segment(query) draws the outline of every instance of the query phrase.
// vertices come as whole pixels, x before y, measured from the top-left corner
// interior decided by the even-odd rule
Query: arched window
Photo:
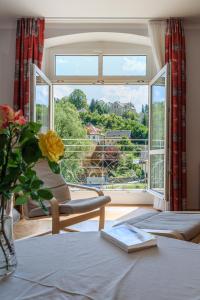
[[[45,72],[53,83],[83,83],[94,84],[103,83],[138,84],[147,84],[155,72],[154,62],[153,61],[151,48],[149,42],[149,38],[130,34],[114,33],[110,33],[91,33],[77,34],[69,36],[53,38],[46,40],[45,63]]]

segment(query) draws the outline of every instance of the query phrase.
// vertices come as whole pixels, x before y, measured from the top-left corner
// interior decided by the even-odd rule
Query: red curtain
[[[43,52],[44,42],[44,38],[45,20],[40,18],[22,18],[17,21],[16,44],[16,55],[15,68],[14,91],[14,109],[22,109],[24,114],[27,119],[29,114],[30,82],[30,63],[35,63],[40,69],[41,67]]]
[[[185,45],[185,39],[182,21],[178,19],[171,19],[167,21],[167,28],[165,40],[165,59],[166,63],[170,62],[171,66],[171,118],[170,141],[170,157],[171,161],[170,184],[170,210],[182,210],[186,209],[186,138],[186,68]]]

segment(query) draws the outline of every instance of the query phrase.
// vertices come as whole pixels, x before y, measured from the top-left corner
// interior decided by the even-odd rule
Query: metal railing
[[[112,138],[92,135],[85,139],[77,139],[71,138],[63,139],[65,146],[65,156],[62,162],[62,172],[67,181],[74,182],[81,184],[101,187],[104,189],[132,189],[139,188],[143,189],[147,187],[147,183],[148,143],[148,139],[130,139],[127,137],[116,137]]]

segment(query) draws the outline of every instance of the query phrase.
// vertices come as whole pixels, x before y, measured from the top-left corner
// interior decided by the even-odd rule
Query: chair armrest
[[[74,184],[66,182],[67,186],[77,188],[83,189],[96,192],[99,196],[104,196],[104,194],[102,190],[97,188],[85,186],[85,185]]]
[[[54,197],[48,202],[50,202],[52,215],[57,214],[55,215],[59,214],[59,201]]]

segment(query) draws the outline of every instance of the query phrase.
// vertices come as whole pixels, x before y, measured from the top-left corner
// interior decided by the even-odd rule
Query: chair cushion
[[[142,229],[148,229],[167,230],[176,231],[180,233],[184,238],[184,239],[188,241],[192,239],[197,235],[200,233],[200,213],[198,214],[187,213],[169,212],[149,212],[149,213],[141,215],[142,216],[131,218],[129,219],[124,222],[120,222],[120,224],[125,222],[135,226]]]
[[[64,214],[66,215],[79,213],[83,213],[91,211],[105,205],[111,201],[111,198],[108,196],[99,196],[97,197],[89,198],[85,199],[73,200],[64,202],[59,204],[59,210],[60,214]],[[40,206],[29,211],[29,217],[35,217],[44,216],[44,213]],[[50,214],[51,214],[51,210],[50,203],[46,201],[45,200],[45,205],[48,209]]]
[[[36,164],[35,169],[38,175],[44,183],[44,186],[47,187],[52,190],[54,196],[59,202],[63,202],[63,199],[67,200],[71,200],[70,193],[67,185],[64,179],[60,174],[56,174],[52,172],[48,165],[47,161],[43,160],[41,160]]]

